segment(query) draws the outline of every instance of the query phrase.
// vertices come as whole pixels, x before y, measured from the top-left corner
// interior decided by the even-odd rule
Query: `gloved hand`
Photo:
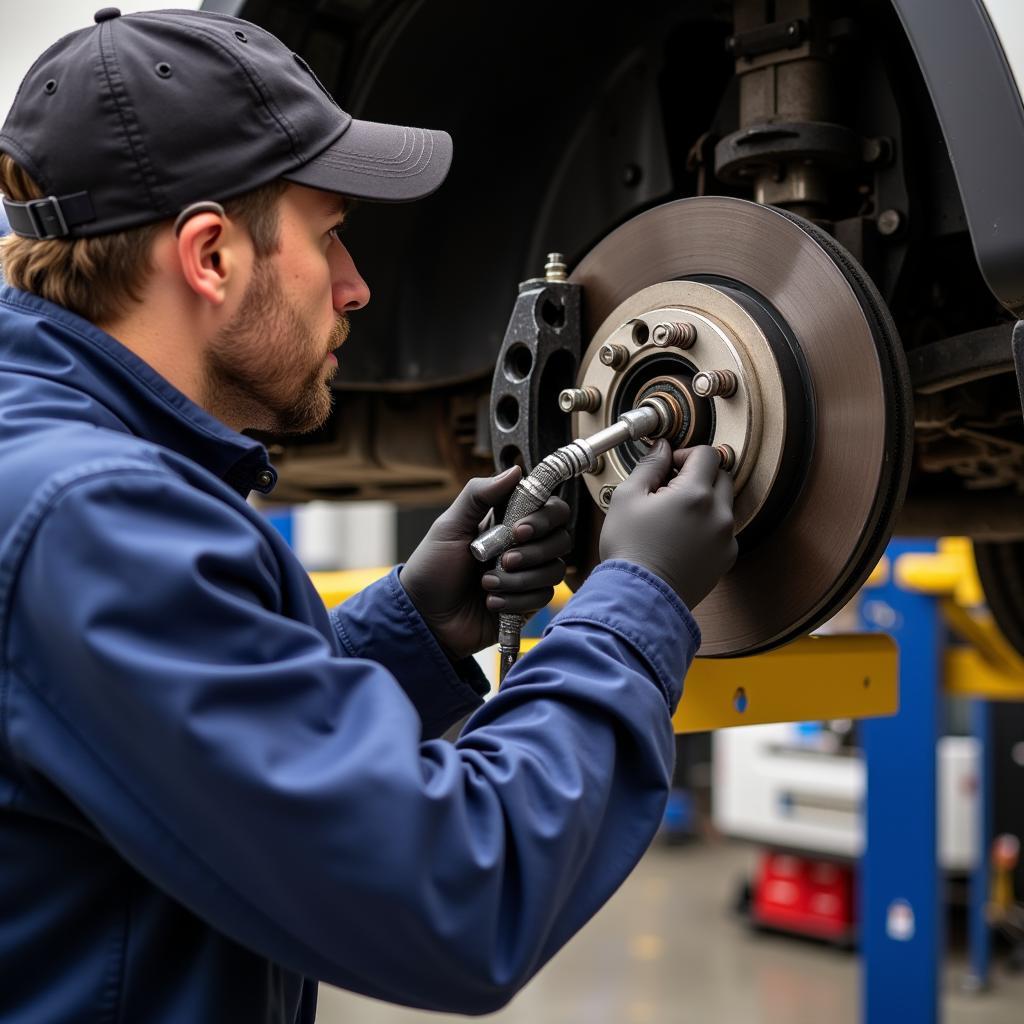
[[[561,558],[571,550],[572,541],[565,527],[571,513],[567,504],[559,498],[551,498],[544,506],[522,520],[513,531],[518,546],[504,553],[497,571],[473,559],[468,546],[479,533],[480,523],[490,509],[503,504],[521,479],[521,469],[515,467],[495,477],[471,480],[448,510],[437,519],[399,574],[401,584],[447,654],[456,661],[496,642],[498,611],[531,615],[551,600],[554,587],[564,579],[565,565]]]
[[[643,566],[665,581],[692,610],[712,589],[737,558],[733,512],[733,480],[727,472],[719,470],[720,460],[713,448],[704,446],[672,452],[668,443],[659,439],[650,453],[640,460],[628,479],[616,488],[601,534],[599,548],[601,559],[624,559]]]

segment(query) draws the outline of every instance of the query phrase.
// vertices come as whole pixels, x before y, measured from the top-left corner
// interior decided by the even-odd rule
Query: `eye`
[[[333,240],[341,242],[340,236],[344,229],[346,221],[342,220],[335,224],[328,230],[327,235]]]

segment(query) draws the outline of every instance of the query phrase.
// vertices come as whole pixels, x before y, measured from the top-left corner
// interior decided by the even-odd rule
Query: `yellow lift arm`
[[[697,659],[687,676],[684,694],[673,721],[676,732],[690,732],[744,725],[791,721],[855,718],[893,714],[898,710],[897,647],[885,634],[864,634],[804,637],[778,650],[754,657],[722,660]],[[313,581],[326,604],[331,607],[379,579],[388,569],[312,573]],[[565,584],[558,588],[553,605],[562,606],[572,594]],[[523,640],[523,654],[540,642],[536,638]]]
[[[881,632],[807,636],[777,650],[743,659],[696,659],[687,676],[684,694],[673,720],[676,732],[684,733],[755,724],[893,715],[898,709],[898,653],[895,641]],[[1024,661],[1003,638],[989,614],[980,607],[983,597],[974,565],[970,542],[959,537],[942,540],[935,554],[903,554],[892,568],[884,557],[865,586],[870,587],[887,581],[890,570],[899,586],[937,596],[950,629],[966,643],[948,646],[945,656],[945,688],[951,695],[996,700],[1024,700]],[[388,569],[312,573],[315,585],[328,607],[340,602],[382,577]],[[561,606],[572,596],[565,584],[557,588],[553,606]],[[524,654],[540,641],[523,640]]]

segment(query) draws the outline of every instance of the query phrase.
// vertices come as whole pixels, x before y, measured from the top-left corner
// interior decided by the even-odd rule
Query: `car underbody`
[[[889,0],[643,0],[594,12],[588,3],[462,4],[454,0],[303,3],[252,0],[230,10],[271,29],[308,60],[344,108],[358,117],[447,129],[455,139],[454,167],[443,189],[419,204],[357,208],[344,238],[374,293],[343,352],[333,419],[313,436],[274,440],[280,500],[378,498],[422,506],[451,499],[467,478],[516,461],[527,467],[586,427],[598,427],[654,373],[680,382],[687,394],[700,361],[681,348],[630,350],[620,369],[602,378],[604,412],[562,411],[557,395],[598,379],[596,353],[626,322],[684,309],[736,340],[754,304],[749,354],[768,349],[776,326],[790,341],[774,350],[778,367],[792,361],[800,381],[784,387],[747,367],[752,409],[783,409],[789,432],[805,417],[808,436],[785,435],[745,532],[731,586],[764,586],[787,567],[811,569],[823,537],[844,553],[820,571],[813,598],[781,593],[782,621],[724,631],[710,652],[728,655],[768,648],[814,626],[854,592],[892,532],[974,536],[990,605],[1013,642],[1024,642],[1024,433],[1010,340],[1024,291],[1024,224],[981,228],[992,192],[974,184],[985,171],[959,126],[971,113],[952,109],[936,81],[927,5]],[[518,283],[541,278],[548,252],[563,253],[569,280],[533,281],[538,289],[579,289],[582,311],[577,332],[556,321],[531,331],[510,327]],[[959,92],[977,91],[979,140],[1000,116],[971,43],[977,25],[942,26],[964,50]],[[577,581],[587,573],[608,477],[575,490],[580,542],[572,564]],[[756,413],[741,455],[743,480],[766,476],[767,418]],[[705,608],[701,626],[743,611],[722,593]],[[832,471],[837,480],[831,502],[814,500],[815,480]],[[663,284],[657,306],[629,304],[643,289]],[[984,8],[961,4],[954,18],[984,17]],[[540,335],[562,330],[555,359]],[[829,426],[847,408],[857,413],[840,427]],[[1021,104],[1004,72],[1006,100]],[[605,468],[621,478],[629,460]]]

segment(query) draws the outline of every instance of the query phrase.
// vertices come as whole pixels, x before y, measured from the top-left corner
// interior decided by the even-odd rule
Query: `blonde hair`
[[[127,310],[131,302],[141,301],[143,287],[152,269],[150,257],[154,241],[163,221],[126,230],[87,238],[32,239],[12,234],[0,239],[0,268],[7,283],[58,304],[97,324],[109,323]],[[288,185],[280,179],[223,203],[227,215],[248,227],[258,259],[276,252],[279,241],[278,200]],[[44,196],[39,186],[7,153],[0,153],[0,192],[12,200],[22,202]]]

